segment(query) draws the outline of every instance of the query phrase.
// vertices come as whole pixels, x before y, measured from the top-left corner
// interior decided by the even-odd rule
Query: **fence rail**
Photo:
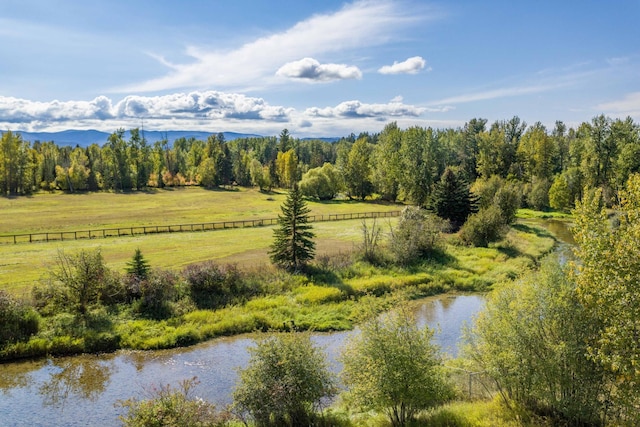
[[[0,244],[30,243],[86,239],[130,236],[182,232],[208,231],[235,228],[246,228],[273,225],[277,223],[277,218],[269,218],[267,219],[255,219],[201,223],[165,225],[153,225],[116,228],[109,228],[74,231],[46,232],[0,235]],[[344,220],[376,218],[398,217],[401,211],[347,213],[341,214],[309,215],[309,222],[339,221]]]

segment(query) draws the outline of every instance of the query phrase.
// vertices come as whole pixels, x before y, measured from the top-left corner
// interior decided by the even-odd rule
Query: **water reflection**
[[[4,364],[0,364],[0,390],[5,395],[9,394],[12,389],[26,387],[32,384],[33,380],[31,374],[32,371],[39,369],[43,366],[43,362],[36,362],[28,361],[26,362],[20,362]]]
[[[106,355],[101,357],[83,355],[78,357],[49,360],[47,368],[51,373],[48,380],[39,386],[38,392],[43,398],[43,404],[47,406],[58,406],[63,405],[71,398],[82,399],[94,401],[106,390],[111,374],[114,369],[113,356]]]
[[[221,407],[231,402],[231,394],[236,382],[238,368],[246,365],[249,358],[248,348],[254,344],[253,335],[223,338],[187,348],[159,351],[123,351],[108,355],[59,358],[44,362],[0,365],[0,388],[4,389],[0,397],[0,426],[92,426],[115,425],[121,408],[113,406],[117,401],[135,397],[146,397],[149,389],[165,384],[175,384],[187,378],[198,377],[200,383],[194,391],[196,395]],[[484,299],[478,295],[445,296],[418,301],[415,308],[419,323],[438,329],[434,339],[442,349],[452,355],[456,355],[456,344],[460,336],[460,327],[482,308]],[[341,368],[338,357],[346,339],[357,331],[313,334],[312,340],[325,351],[329,365],[337,373]]]

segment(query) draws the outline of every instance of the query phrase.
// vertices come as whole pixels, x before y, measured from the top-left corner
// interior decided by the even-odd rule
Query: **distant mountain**
[[[86,147],[92,144],[104,145],[107,141],[110,133],[93,130],[67,130],[58,132],[30,132],[16,131],[15,133],[20,134],[24,140],[32,142],[37,141],[52,141],[59,146],[67,146],[65,145]],[[177,139],[184,137],[189,138],[193,137],[201,140],[205,140],[211,135],[218,134],[211,132],[189,131],[148,131],[144,130],[144,136],[150,145],[166,138],[170,144]],[[260,137],[260,135],[252,134],[246,134],[231,132],[223,132],[225,140],[228,141],[239,138]],[[130,139],[130,131],[125,131],[125,139]]]

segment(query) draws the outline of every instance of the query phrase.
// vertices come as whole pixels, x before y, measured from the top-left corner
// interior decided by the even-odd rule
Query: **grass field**
[[[0,233],[4,234],[42,230],[77,230],[106,227],[173,224],[276,217],[286,196],[285,192],[267,195],[254,190],[210,191],[198,188],[186,188],[174,190],[162,190],[152,193],[139,193],[125,194],[101,193],[78,195],[56,194],[39,194],[30,198],[0,199]],[[267,250],[272,241],[272,227],[255,228],[162,234],[141,236],[41,243],[0,244],[0,287],[18,295],[28,292],[34,282],[43,276],[54,266],[58,250],[73,253],[83,249],[100,248],[108,267],[122,272],[138,247],[152,266],[178,270],[188,264],[211,259],[224,263],[236,263],[244,268],[268,263]],[[314,230],[317,235],[317,254],[349,251],[361,239],[360,220],[314,223]],[[366,203],[345,200],[321,203],[309,201],[308,205],[314,214],[369,212],[399,210],[402,206],[390,204]]]
[[[236,188],[232,190],[208,190],[198,187],[183,187],[185,188],[155,190],[148,192],[118,193],[105,192],[82,194],[38,193],[32,197],[0,198],[0,235],[49,231],[68,231],[105,228],[201,223],[249,219],[263,219],[276,217],[286,196],[286,191],[264,194],[254,189]],[[399,205],[385,203],[340,200],[323,202],[308,201],[311,215],[399,210]]]

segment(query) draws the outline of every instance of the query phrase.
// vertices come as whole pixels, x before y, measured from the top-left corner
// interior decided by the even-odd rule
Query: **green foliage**
[[[493,205],[470,216],[460,230],[459,237],[464,244],[480,247],[487,247],[489,243],[497,241],[503,238],[507,230],[506,229],[502,212],[498,206]]]
[[[299,184],[301,193],[305,196],[316,198],[320,200],[331,200],[337,196],[344,186],[339,170],[329,163],[326,163],[321,167],[311,169],[304,174]]]
[[[359,138],[353,145],[348,155],[347,161],[342,171],[348,196],[364,200],[367,196],[371,195],[374,189],[371,180],[371,166],[370,159],[372,150],[366,138]]]
[[[128,275],[138,280],[144,280],[148,278],[150,270],[149,264],[142,254],[141,250],[137,248],[133,257],[132,260],[127,263],[127,267],[126,271]]]
[[[309,260],[313,259],[315,252],[315,244],[313,241],[314,234],[311,230],[312,226],[308,224],[308,215],[310,210],[307,206],[297,185],[294,185],[294,187],[289,193],[286,200],[281,207],[282,214],[278,216],[278,225],[274,230],[274,240],[269,253],[271,261],[276,265],[290,271],[297,271],[304,267]]]
[[[437,133],[431,128],[421,128],[416,125],[405,130],[402,135],[400,151],[401,163],[401,191],[406,199],[418,206],[424,207],[428,204],[433,184],[437,181],[446,164],[444,160],[444,148],[439,142]]]
[[[11,297],[7,292],[0,290],[0,349],[7,344],[25,340],[38,332],[40,318],[36,311],[31,307]]]
[[[440,218],[417,207],[406,207],[403,210],[400,218],[396,226],[391,229],[389,243],[389,248],[397,264],[408,265],[443,247],[442,234],[448,228],[448,224]]]
[[[203,263],[189,265],[182,271],[182,275],[186,281],[188,285],[191,298],[198,308],[216,309],[241,298],[250,296],[252,291],[244,282],[241,273],[235,265],[227,265],[223,267],[216,264],[212,261],[207,261]]]
[[[612,400],[618,409],[628,414],[635,422],[639,421],[637,407],[640,394],[640,372],[637,367],[640,361],[637,332],[640,328],[640,303],[637,297],[640,280],[640,174],[631,176],[621,196],[620,221],[618,227],[612,227],[609,222],[600,190],[586,193],[584,199],[576,205],[574,235],[577,245],[577,259],[573,269],[579,299],[591,316],[597,330],[588,340],[589,354],[616,377],[616,388],[618,392]]]
[[[477,317],[466,353],[476,363],[478,369],[484,371],[496,381],[503,396],[542,414],[551,414],[570,425],[601,425],[601,420],[608,415],[612,386],[601,366],[587,355],[588,343],[597,326],[586,307],[579,303],[575,285],[556,259],[547,259],[540,270],[517,281],[504,283],[490,294],[485,310]]]
[[[352,336],[343,351],[342,360],[344,367],[342,378],[349,391],[349,399],[363,410],[375,410],[385,413],[393,426],[405,426],[414,418],[418,411],[434,407],[451,397],[451,390],[441,369],[440,357],[437,349],[432,343],[433,332],[427,327],[421,328],[416,325],[415,318],[404,303],[393,311],[380,317],[371,312],[372,317],[361,326],[361,334]]]
[[[132,399],[117,402],[120,406],[127,410],[127,413],[118,417],[125,427],[219,427],[227,425],[230,418],[228,414],[220,414],[216,412],[215,406],[201,399],[191,396],[192,392],[198,382],[195,377],[181,382],[179,388],[174,388],[169,385],[163,386],[153,390],[149,399],[142,400]]]
[[[545,179],[535,179],[529,188],[526,194],[526,199],[527,205],[537,210],[546,210],[549,206],[549,191],[551,184],[549,180]]]
[[[147,279],[139,282],[140,297],[136,302],[134,306],[135,310],[146,316],[157,319],[161,319],[169,317],[172,313],[171,302],[173,302],[177,295],[177,286],[178,278],[176,274],[166,270],[157,269],[152,271]]]
[[[250,414],[257,426],[296,426],[311,425],[314,414],[321,406],[323,399],[330,397],[335,393],[334,381],[328,370],[324,356],[320,350],[312,345],[309,335],[301,332],[274,335],[258,340],[255,347],[250,349],[251,357],[246,368],[240,371],[240,382],[233,394],[235,406],[243,413]]]
[[[457,230],[466,220],[468,216],[476,210],[476,200],[469,191],[469,187],[463,179],[451,168],[447,168],[442,175],[440,181],[435,184],[431,198],[430,207],[439,217],[450,221],[454,230]]]
[[[549,206],[554,209],[565,211],[572,209],[573,203],[566,178],[564,175],[558,175],[555,179],[549,190],[548,196],[549,198]]]
[[[521,199],[520,190],[517,185],[510,183],[505,183],[502,187],[498,189],[493,199],[493,203],[500,210],[503,223],[508,225],[515,222],[517,212],[521,205]]]
[[[100,301],[104,297],[108,297],[107,292],[110,273],[106,267],[100,249],[91,251],[83,250],[73,255],[69,255],[62,251],[58,251],[57,268],[51,274],[49,290],[53,303],[63,310],[76,314],[86,323],[89,308]]]
[[[375,147],[372,155],[373,161],[372,181],[383,199],[394,202],[397,198],[399,194],[403,171],[402,166],[403,157],[401,153],[402,139],[403,132],[400,130],[396,122],[388,123],[379,136],[378,143]]]

